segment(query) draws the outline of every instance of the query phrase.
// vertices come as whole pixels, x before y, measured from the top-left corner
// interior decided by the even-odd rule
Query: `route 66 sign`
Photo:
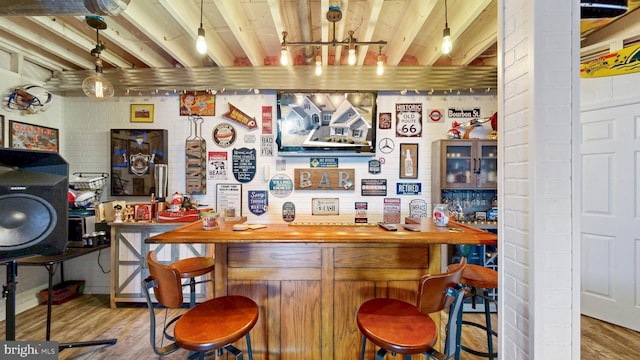
[[[414,104],[396,104],[396,135],[399,137],[421,137],[422,131],[422,103],[416,103]]]

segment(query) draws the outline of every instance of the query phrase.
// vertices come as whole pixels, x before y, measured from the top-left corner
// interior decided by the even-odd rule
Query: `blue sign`
[[[242,148],[237,149],[233,149],[232,158],[232,169],[234,176],[236,180],[242,183],[246,183],[251,181],[254,177],[256,172],[257,165],[256,164],[256,149]]]
[[[263,190],[257,191],[250,190],[248,193],[248,205],[249,209],[253,214],[257,215],[261,215],[267,212],[268,206],[268,192]]]
[[[271,179],[269,183],[269,189],[272,195],[279,198],[283,198],[288,196],[292,193],[293,189],[293,183],[292,179],[288,176],[283,174],[278,174]]]
[[[338,168],[338,158],[311,158],[310,161],[310,167],[313,168]]]
[[[399,195],[420,195],[421,193],[421,183],[397,183],[396,190],[397,188],[396,193]]]

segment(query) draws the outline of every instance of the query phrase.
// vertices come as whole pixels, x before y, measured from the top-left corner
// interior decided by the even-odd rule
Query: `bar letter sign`
[[[331,190],[354,191],[354,181],[355,173],[354,169],[313,168],[309,169],[294,169],[294,174],[295,178],[294,182],[295,190]]]

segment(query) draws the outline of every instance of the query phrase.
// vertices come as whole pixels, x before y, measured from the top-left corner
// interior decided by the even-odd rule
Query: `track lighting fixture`
[[[442,53],[444,54],[448,54],[451,52],[452,48],[452,42],[450,34],[450,29],[448,26],[448,13],[447,0],[445,0],[445,27],[443,31],[442,48]]]
[[[99,42],[99,30],[103,30],[107,28],[107,25],[101,16],[87,16],[85,19],[88,25],[96,29],[96,47],[91,50],[91,55],[95,56],[95,74],[84,79],[82,83],[82,91],[90,98],[100,101],[106,100],[114,95],[114,89],[110,81],[103,77],[103,64],[100,55],[105,46]]]
[[[198,34],[196,44],[196,49],[199,53],[204,55],[207,51],[207,46],[205,36],[205,31],[203,27],[203,21],[202,23],[203,15],[203,0],[201,0],[201,11],[200,26],[198,29]]]
[[[341,41],[336,39],[336,22],[340,21],[342,17],[342,13],[339,6],[333,5],[330,6],[326,16],[328,21],[333,24],[333,38],[329,41],[321,41],[291,42],[287,40],[288,34],[286,30],[282,32],[281,52],[280,61],[282,65],[287,65],[289,58],[289,46],[314,46],[318,47],[325,46],[329,46],[334,47],[343,46],[347,48],[347,61],[349,65],[354,65],[357,59],[356,56],[357,46],[374,45],[378,45],[382,48],[388,41],[378,41],[368,42],[358,41],[354,36],[354,31],[349,31],[347,38]]]

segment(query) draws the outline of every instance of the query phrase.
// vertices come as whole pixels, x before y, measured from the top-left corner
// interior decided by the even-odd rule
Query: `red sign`
[[[430,119],[434,122],[439,122],[442,118],[442,113],[438,110],[432,110],[429,115]]]
[[[238,123],[246,127],[251,130],[257,128],[257,124],[255,119],[244,113],[241,110],[229,103],[229,111],[221,115],[225,118]]]
[[[272,134],[272,106],[263,106],[262,109],[262,134]]]

